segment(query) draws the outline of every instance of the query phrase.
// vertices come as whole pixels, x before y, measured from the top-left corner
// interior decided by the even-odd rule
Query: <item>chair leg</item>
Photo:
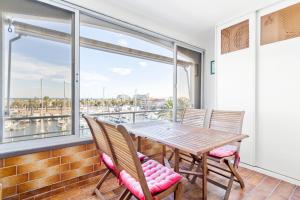
[[[239,173],[237,172],[235,168],[233,168],[232,172],[233,172],[239,183],[241,188],[244,189],[245,187],[244,181],[243,180]]]
[[[124,200],[127,195],[128,195],[129,191],[128,189],[125,189],[119,197],[118,200]]]
[[[172,149],[172,152],[169,158],[168,157],[168,161],[171,161],[174,155],[174,151]]]
[[[103,184],[105,180],[111,172],[108,168],[107,170],[103,176],[102,177],[97,184],[95,189],[93,193],[93,195],[96,194],[96,190],[100,190],[101,185]]]
[[[228,200],[230,194],[234,179],[234,174],[232,173],[230,177],[228,185],[226,191],[224,198],[224,200]]]
[[[184,187],[183,189],[183,183],[181,182],[179,182],[177,186],[176,190],[174,194],[174,200],[181,200],[183,195],[183,191]]]
[[[133,196],[131,192],[127,193],[127,194],[123,200],[127,200],[131,199],[132,195]]]
[[[245,186],[243,181],[241,177],[238,173],[235,168],[236,166],[236,162],[232,165],[229,160],[224,160],[224,163],[227,165],[231,172],[231,174],[227,188],[225,195],[224,200],[227,200],[229,197],[233,183],[235,177],[237,178],[240,184],[241,188],[244,188]]]
[[[239,183],[241,188],[244,189],[245,187],[245,186],[244,182],[242,178],[236,169],[236,161],[232,166],[228,160],[226,161],[225,159],[225,164],[227,165],[230,170],[234,175],[237,179]]]

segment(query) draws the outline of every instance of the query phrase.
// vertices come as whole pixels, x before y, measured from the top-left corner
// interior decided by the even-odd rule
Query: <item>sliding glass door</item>
[[[185,108],[201,108],[201,93],[202,87],[201,89],[202,84],[201,80],[202,80],[201,76],[202,70],[201,65],[202,67],[202,58],[203,54],[200,52],[194,51],[184,47],[180,46],[176,46],[175,51],[176,59],[175,64],[176,72],[176,76],[174,81],[176,81],[175,87],[174,89],[176,93],[176,98],[174,99],[176,106],[176,113],[178,113],[174,116],[178,122],[180,119]]]

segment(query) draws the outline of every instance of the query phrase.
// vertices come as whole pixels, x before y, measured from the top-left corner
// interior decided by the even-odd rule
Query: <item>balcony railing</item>
[[[15,141],[35,139],[53,137],[72,135],[71,126],[72,122],[71,115],[54,115],[52,116],[37,116],[15,117],[11,117],[5,118],[5,134],[3,138],[3,142],[11,142]],[[133,123],[141,121],[162,120],[172,120],[172,110],[168,109],[159,109],[155,110],[130,111],[122,112],[115,112],[95,113],[89,114],[94,116],[117,123]],[[80,135],[84,137],[89,135],[88,127],[83,118],[80,118]]]

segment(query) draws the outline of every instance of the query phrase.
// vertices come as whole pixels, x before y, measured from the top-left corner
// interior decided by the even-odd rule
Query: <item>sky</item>
[[[173,65],[165,64],[142,59],[135,58],[82,47],[80,49],[80,98],[103,98],[114,98],[120,94],[126,94],[132,97],[135,93],[142,94],[148,94],[152,97],[157,98],[168,98],[172,96],[173,92]],[[43,96],[48,96],[52,98],[63,98],[65,89],[66,97],[71,98],[71,45],[64,44],[57,42],[27,36],[20,39],[13,44],[12,63],[12,75],[11,98],[25,98],[40,97],[41,93],[41,81],[43,86]],[[171,57],[173,53],[171,51],[145,41],[121,34],[93,28],[81,26],[81,37],[86,37],[141,50]],[[24,22],[36,25],[42,25],[45,27],[66,32],[69,32],[70,27],[62,24],[42,21],[31,20]],[[15,34],[6,32],[9,38],[13,37]],[[187,93],[185,87],[180,87],[183,93]]]

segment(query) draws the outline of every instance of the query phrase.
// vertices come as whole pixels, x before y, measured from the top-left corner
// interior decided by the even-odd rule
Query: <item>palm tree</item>
[[[49,96],[46,96],[42,99],[44,100],[44,104],[46,109],[46,113],[47,113],[49,104],[50,103],[50,99]]]
[[[170,98],[165,102],[164,107],[168,110],[166,111],[159,111],[158,114],[158,118],[160,119],[164,119],[171,120],[172,118],[173,101],[172,98]]]

